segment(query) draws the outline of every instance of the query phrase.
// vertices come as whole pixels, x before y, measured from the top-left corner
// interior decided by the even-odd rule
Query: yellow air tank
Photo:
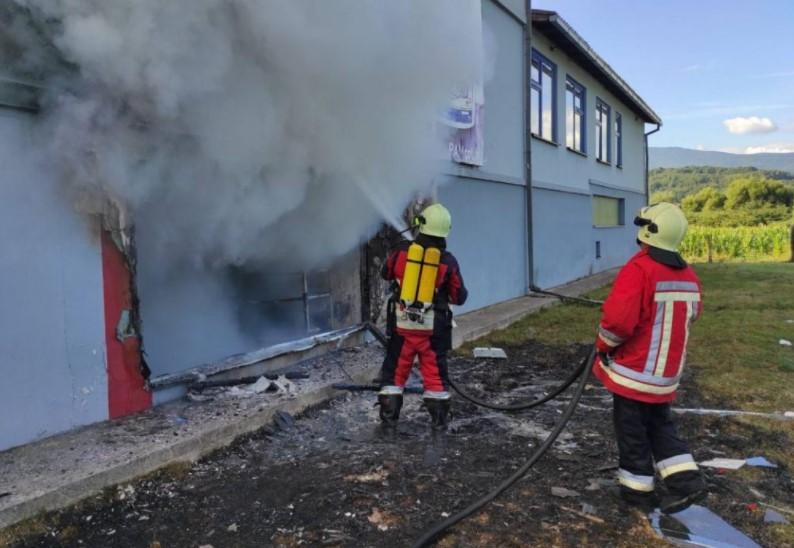
[[[430,247],[425,250],[418,292],[418,300],[426,305],[432,303],[435,295],[436,282],[441,255],[440,249]]]
[[[417,293],[422,265],[422,261],[424,254],[424,248],[418,244],[412,243],[408,248],[406,265],[402,280],[400,295],[400,300],[407,303],[411,303],[417,300]]]

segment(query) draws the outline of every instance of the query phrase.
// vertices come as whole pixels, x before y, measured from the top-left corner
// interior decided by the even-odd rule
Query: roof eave
[[[578,60],[585,60],[582,64],[609,88],[616,95],[629,105],[645,122],[662,125],[662,119],[619,75],[606,61],[602,59],[584,39],[561,17],[556,12],[543,10],[532,10],[532,23],[542,31],[552,31],[547,33],[552,40],[560,43],[561,47]]]

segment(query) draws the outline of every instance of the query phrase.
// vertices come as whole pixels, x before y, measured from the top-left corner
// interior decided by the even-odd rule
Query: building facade
[[[312,272],[231,269],[214,273],[206,286],[233,293],[234,308],[219,313],[211,294],[203,301],[177,277],[165,281],[157,276],[157,261],[144,226],[130,233],[111,228],[64,199],[56,170],[43,164],[29,137],[37,122],[36,85],[0,77],[0,265],[0,439],[0,450],[93,422],[137,412],[185,395],[185,384],[178,377],[187,370],[225,362],[231,356],[291,340],[350,327],[372,318],[384,288],[376,283],[378,259],[386,249],[363,246],[323,270]],[[651,109],[555,12],[534,12],[528,19],[524,0],[481,0],[482,25],[488,65],[481,87],[471,95],[480,109],[468,131],[477,136],[476,154],[442,164],[434,193],[454,214],[449,246],[459,259],[471,298],[458,314],[526,295],[531,284],[550,287],[616,266],[634,253],[632,213],[645,203],[645,125],[661,123]],[[256,364],[245,370],[246,375],[258,372]],[[527,45],[530,19],[532,46]]]
[[[533,16],[531,89],[530,106],[533,116],[531,135],[533,227],[533,282],[540,287],[554,286],[620,265],[636,250],[632,221],[636,211],[647,203],[646,178],[646,124],[661,124],[661,120],[557,13],[535,10]]]

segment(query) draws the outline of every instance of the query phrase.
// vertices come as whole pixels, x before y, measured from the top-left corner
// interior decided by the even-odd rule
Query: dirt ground
[[[9,539],[13,547],[76,546],[128,547],[345,546],[409,546],[429,526],[469,504],[515,470],[550,431],[568,401],[567,395],[540,408],[511,415],[480,409],[456,397],[453,405],[454,419],[448,432],[433,434],[419,396],[407,396],[399,428],[389,431],[379,425],[374,393],[349,393],[298,418],[283,415],[271,426],[195,464],[174,468],[116,488],[72,508],[41,517],[19,527]],[[646,516],[621,504],[614,480],[617,453],[612,438],[610,396],[591,378],[579,409],[558,442],[519,483],[479,513],[456,526],[439,542],[439,546],[667,546],[651,531]],[[508,350],[508,361],[453,358],[450,373],[474,394],[500,402],[534,399],[569,373],[588,351],[584,346],[552,347],[532,342]],[[705,505],[764,546],[779,546],[758,502],[786,507],[794,498],[794,483],[789,469],[745,469],[735,472],[706,471],[711,494]],[[696,459],[753,456],[754,430],[729,418],[679,416],[681,429],[691,443]],[[695,391],[683,389],[678,406],[696,406],[700,401]]]

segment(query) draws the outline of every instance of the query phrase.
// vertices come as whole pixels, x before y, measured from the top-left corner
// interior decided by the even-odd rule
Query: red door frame
[[[121,417],[147,409],[152,406],[152,394],[146,387],[141,368],[140,338],[138,334],[124,335],[121,341],[117,335],[117,327],[124,311],[132,311],[133,301],[131,287],[131,275],[124,256],[114,242],[109,232],[102,230],[101,240],[104,302],[109,418]]]

